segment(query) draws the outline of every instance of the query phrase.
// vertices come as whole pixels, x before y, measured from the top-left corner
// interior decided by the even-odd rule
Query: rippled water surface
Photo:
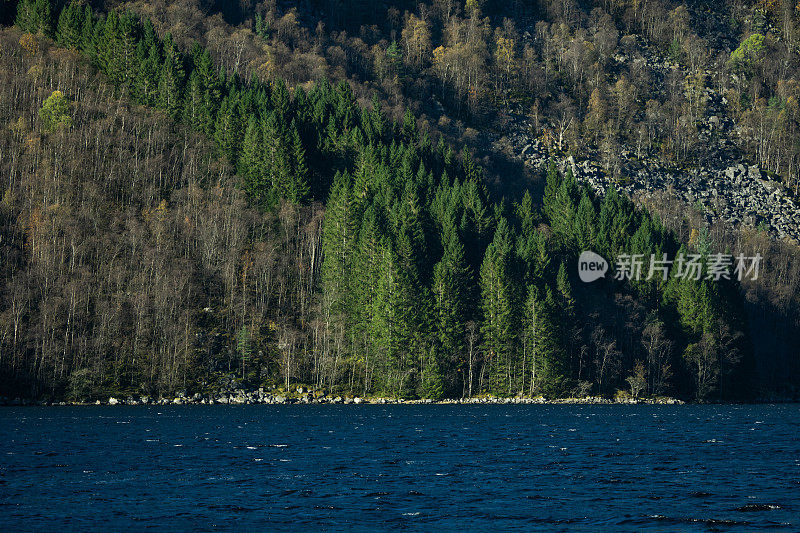
[[[531,531],[742,531],[762,529],[800,531],[800,405],[757,406],[333,406],[283,406],[80,407],[6,408],[0,410],[0,530],[212,530],[357,530],[484,531],[489,529]]]

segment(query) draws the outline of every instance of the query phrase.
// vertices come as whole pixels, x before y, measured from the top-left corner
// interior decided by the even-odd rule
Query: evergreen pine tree
[[[387,238],[381,242],[379,258],[379,273],[377,289],[373,303],[373,308],[372,312],[374,319],[372,330],[375,341],[376,353],[379,354],[378,369],[379,387],[384,391],[398,396],[403,394],[403,386],[407,376],[407,368],[405,358],[401,352],[401,311],[398,281],[398,270],[394,253],[390,243]]]
[[[34,5],[37,16],[38,27],[37,29],[47,36],[53,36],[53,20],[51,0],[35,0]]]
[[[136,93],[138,99],[145,105],[154,105],[157,99],[158,93],[160,67],[162,60],[160,46],[158,42],[154,41],[147,45],[147,39],[140,42],[142,52],[136,55],[144,57],[139,63],[139,67],[137,72]]]
[[[199,103],[197,111],[198,130],[203,132],[207,135],[213,134],[215,118],[219,107],[221,95],[221,83],[214,70],[213,63],[209,51],[195,44],[192,53],[194,68],[191,75],[196,76],[196,80]]]
[[[464,334],[467,317],[467,286],[469,279],[465,263],[463,246],[454,228],[449,228],[444,235],[444,253],[440,262],[435,264],[432,285],[436,334],[440,350],[438,358],[440,368],[448,376],[459,375],[463,369],[464,362]],[[452,385],[450,391],[455,391]]]
[[[375,93],[372,100],[372,108],[370,112],[371,124],[376,136],[379,141],[383,140],[386,130],[387,125],[386,123],[386,119],[381,108],[380,101]]]
[[[365,376],[364,390],[366,394],[376,378],[379,383],[385,383],[384,375],[375,376],[375,369],[386,368],[385,354],[381,351],[384,332],[382,328],[382,314],[387,310],[376,304],[381,283],[384,240],[379,214],[380,208],[370,204],[364,213],[358,235],[358,241],[353,253],[352,268],[352,278],[349,291],[350,300],[347,323],[352,337],[356,338],[355,349],[362,354]]]
[[[51,36],[53,32],[52,10],[50,0],[20,0],[17,6],[17,15],[15,23],[19,28],[26,32],[33,33],[41,33],[47,36]]]
[[[205,104],[203,96],[203,92],[199,75],[196,69],[190,72],[186,86],[185,97],[183,103],[182,119],[184,123],[188,124],[194,131],[204,132],[204,120],[207,112],[203,108]]]
[[[559,339],[559,331],[557,313],[557,305],[554,300],[552,290],[548,284],[543,297],[535,285],[531,285],[528,289],[524,312],[524,332],[523,332],[525,372],[528,376],[525,381],[528,394],[544,393],[549,394],[557,394],[562,392],[565,379],[564,364]]]
[[[78,3],[70,2],[61,12],[58,21],[56,35],[56,41],[62,46],[75,49],[79,48],[81,43],[83,19],[83,13]]]
[[[418,395],[422,398],[440,400],[445,394],[443,375],[439,360],[432,345],[430,348],[424,352],[421,368],[421,374]]]
[[[240,125],[239,121],[240,116],[236,111],[236,105],[226,98],[220,107],[215,124],[215,132],[214,139],[220,154],[226,158],[230,163],[235,163],[239,152],[239,143],[241,138]]]
[[[407,109],[404,115],[403,120],[403,134],[404,140],[408,143],[415,143],[417,140],[417,129],[416,120],[413,114],[410,109]]]
[[[552,219],[551,215],[554,208],[555,207],[556,195],[561,186],[561,177],[554,161],[550,161],[547,168],[543,201],[544,211],[548,218]]]
[[[585,188],[582,192],[581,199],[577,209],[574,227],[574,239],[579,250],[589,250],[594,248],[596,232],[596,215],[594,205]]]
[[[38,30],[38,23],[34,5],[34,0],[18,0],[15,24],[20,29],[25,32],[34,33]]]
[[[271,96],[271,100],[272,106],[278,114],[280,120],[288,120],[291,107],[289,92],[283,79],[278,79],[277,81],[273,82]]]
[[[170,116],[176,118],[180,112],[182,105],[182,92],[184,73],[182,59],[172,39],[171,35],[168,34],[165,40],[164,47],[164,61],[162,65],[159,84],[159,89],[158,106],[167,111]]]
[[[256,116],[250,116],[243,140],[238,160],[237,169],[243,180],[242,187],[252,199],[259,200],[270,185],[263,163],[263,152],[261,144],[262,136],[262,131]]]
[[[95,19],[90,6],[88,4],[83,6],[81,33],[79,46],[90,58],[95,56],[94,41],[94,33]]]
[[[510,393],[513,386],[511,379],[512,361],[516,330],[514,284],[511,274],[510,256],[511,252],[511,234],[506,219],[500,218],[493,242],[488,246],[480,272],[480,281],[482,301],[483,321],[482,329],[484,340],[489,379],[490,390],[499,393]]]
[[[122,37],[119,14],[113,10],[108,13],[105,19],[102,29],[102,33],[98,32],[96,44],[97,53],[96,58],[97,65],[108,77],[113,82],[117,84],[121,81],[123,74],[121,61],[123,52],[121,43]]]
[[[462,150],[461,157],[463,172],[466,180],[475,181],[476,183],[480,183],[482,179],[482,169],[477,164],[465,145]]]
[[[546,211],[553,231],[557,236],[560,243],[567,249],[573,249],[576,245],[574,236],[575,234],[576,216],[577,186],[569,168],[561,183],[551,204],[546,206]]]
[[[293,120],[291,127],[292,136],[291,143],[291,181],[287,193],[287,198],[295,203],[299,203],[303,202],[310,192],[308,180],[308,169],[306,163],[306,153],[298,130]]]
[[[347,313],[349,301],[352,257],[354,245],[356,224],[352,211],[352,198],[350,186],[350,176],[346,174],[337,174],[329,195],[323,231],[323,243],[324,259],[322,267],[322,283],[327,307],[333,317],[343,323]]]

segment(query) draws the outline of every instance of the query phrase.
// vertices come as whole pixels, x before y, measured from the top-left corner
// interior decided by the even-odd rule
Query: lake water
[[[92,407],[0,408],[0,530],[226,530],[359,531],[392,530],[445,531],[528,530],[559,531],[800,531],[800,405],[719,406],[379,405],[260,406]]]

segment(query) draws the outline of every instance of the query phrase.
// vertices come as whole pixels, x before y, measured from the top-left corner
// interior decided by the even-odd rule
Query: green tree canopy
[[[55,131],[61,127],[68,127],[72,125],[72,120],[70,114],[70,103],[60,90],[56,90],[47,98],[39,112],[45,131],[50,132]]]

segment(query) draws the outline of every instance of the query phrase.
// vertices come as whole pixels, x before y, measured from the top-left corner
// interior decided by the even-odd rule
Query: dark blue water
[[[484,531],[488,529],[531,531],[742,531],[763,529],[800,531],[800,405],[757,406],[292,406],[83,407],[5,408],[0,413],[0,530],[232,530],[357,530]]]

